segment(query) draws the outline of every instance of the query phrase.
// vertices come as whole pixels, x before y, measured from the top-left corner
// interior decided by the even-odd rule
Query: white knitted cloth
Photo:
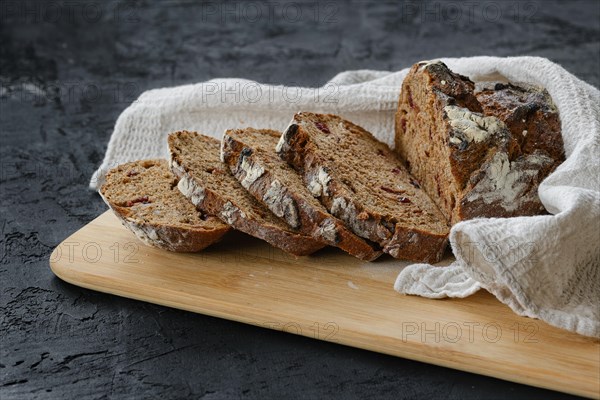
[[[590,336],[600,336],[600,92],[547,59],[532,57],[499,58],[491,57],[441,59],[453,70],[478,81],[503,76],[512,81],[527,82],[545,87],[557,105],[560,115],[567,160],[539,186],[539,195],[550,215],[504,219],[479,219],[462,222],[451,228],[450,242],[457,260],[447,267],[432,268],[422,264],[411,265],[401,271],[393,287],[399,292],[433,298],[469,296],[483,287],[519,314],[541,319],[552,325]],[[150,157],[166,157],[166,137],[170,132],[183,129],[194,130],[220,138],[225,129],[249,126],[282,130],[298,110],[338,114],[364,127],[381,140],[393,147],[393,122],[401,83],[409,70],[396,72],[360,70],[340,73],[322,88],[302,88],[264,85],[242,79],[218,79],[198,84],[146,91],[119,116],[102,165],[92,179],[90,186],[95,189],[106,171],[119,163]]]

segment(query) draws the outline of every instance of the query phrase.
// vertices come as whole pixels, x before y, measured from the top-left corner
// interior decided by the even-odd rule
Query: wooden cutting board
[[[600,341],[560,330],[540,321],[518,316],[484,290],[466,299],[432,300],[398,294],[393,289],[393,282],[404,264],[385,256],[373,263],[361,262],[336,249],[324,249],[312,256],[295,259],[260,241],[237,232],[229,233],[222,242],[196,254],[178,254],[151,248],[140,243],[110,212],[106,212],[64,241],[51,253],[50,266],[58,277],[73,284],[94,290],[310,337],[530,385],[596,398],[600,397]]]

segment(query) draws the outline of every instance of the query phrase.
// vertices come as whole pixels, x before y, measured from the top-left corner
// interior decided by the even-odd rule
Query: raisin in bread
[[[183,252],[192,252],[199,251],[220,239],[230,228],[217,218],[201,214],[188,199],[183,196],[177,188],[178,180],[170,171],[166,160],[142,160],[121,165],[108,172],[106,179],[99,192],[104,200],[126,227],[130,229],[139,239],[148,245],[172,251]]]
[[[277,156],[275,149],[282,132],[247,128],[226,131],[222,141],[221,156],[233,174],[249,193],[266,206],[276,215],[286,221],[288,225],[318,240],[341,249],[358,258],[371,261],[377,258],[381,253],[363,239],[353,233],[338,219],[331,215],[317,199],[312,196],[305,186],[299,174],[291,167]]]
[[[490,83],[476,85],[466,77],[452,72],[441,62],[421,62],[413,66],[403,83],[395,123],[396,152],[405,160],[410,173],[415,176],[451,223],[478,217],[506,217],[538,214],[545,211],[537,195],[537,186],[564,158],[559,118],[556,109],[546,91],[532,86],[522,87],[510,84]]]
[[[236,229],[261,239],[293,255],[308,255],[322,248],[325,244],[291,229],[287,225],[251,196],[230,172],[228,166],[220,161],[220,142],[213,138],[193,132],[181,131],[169,134],[168,142],[170,154],[170,168],[180,179],[177,187],[199,209],[211,215],[216,215],[229,225]]]
[[[344,221],[356,234],[379,244],[385,252],[395,257],[420,262],[435,262],[440,260],[446,246],[449,229],[443,215],[415,180],[408,173],[402,163],[385,144],[378,141],[366,130],[337,116],[302,112],[295,115],[291,123],[281,137],[276,149],[279,155],[303,175],[305,183],[313,196],[317,197],[330,213]]]

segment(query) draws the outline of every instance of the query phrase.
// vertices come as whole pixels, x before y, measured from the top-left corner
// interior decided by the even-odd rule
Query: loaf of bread
[[[440,260],[446,246],[449,229],[443,214],[420,187],[419,183],[410,176],[402,163],[385,144],[378,141],[366,130],[337,116],[302,112],[295,115],[291,123],[281,137],[276,149],[279,155],[303,175],[305,183],[313,196],[317,197],[330,213],[344,221],[353,232],[380,245],[383,251],[395,257],[420,262],[435,262]]]
[[[381,252],[349,230],[340,220],[331,215],[317,199],[313,197],[304,184],[300,175],[274,152],[282,132],[247,128],[226,131],[222,140],[221,157],[244,188],[276,215],[286,221],[289,226],[326,244],[337,247],[361,259],[370,261],[380,256]]]
[[[466,77],[452,72],[441,62],[422,62],[413,66],[403,83],[395,123],[395,137],[396,151],[405,161],[409,171],[419,182],[451,223],[478,217],[509,217],[544,213],[544,208],[537,195],[537,186],[565,158],[557,110],[547,92],[534,86],[494,82],[475,84]]]
[[[546,212],[537,195],[538,186],[565,158],[558,112],[545,89],[526,84],[503,82],[475,82],[450,70],[441,61],[415,63],[403,83],[395,123],[396,154],[361,127],[334,115],[298,112],[283,133],[247,128],[226,131],[222,142],[194,132],[181,131],[169,135],[170,163],[163,160],[144,160],[122,165],[109,172],[100,192],[105,201],[128,228],[147,244],[173,251],[198,251],[220,239],[232,227],[261,239],[293,255],[308,255],[327,245],[335,246],[363,260],[375,260],[383,251],[397,258],[420,262],[437,262],[443,257],[450,226],[462,220],[480,217],[507,217],[533,215]]]
[[[166,160],[141,160],[120,165],[108,172],[104,183],[100,189],[100,193],[105,202],[121,221],[129,229],[143,242],[151,246],[178,252],[197,252],[219,240],[230,228],[217,218],[201,214],[189,200],[182,195],[177,188],[178,180],[170,171]]]
[[[179,179],[178,188],[199,209],[207,214],[217,216],[226,223],[236,229],[261,239],[293,255],[308,255],[324,247],[324,243],[291,228],[248,193],[230,172],[228,166],[220,160],[220,142],[213,138],[193,132],[181,131],[170,134],[168,138],[171,169]]]

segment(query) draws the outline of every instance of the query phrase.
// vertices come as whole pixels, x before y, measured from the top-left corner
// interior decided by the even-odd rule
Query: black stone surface
[[[2,234],[0,265],[0,399],[193,398],[339,398],[552,399],[568,397],[563,394],[208,317],[101,294],[66,284],[54,277],[48,267],[49,253],[58,243],[106,209],[99,196],[86,188],[91,173],[100,163],[117,116],[140,92],[151,88],[197,82],[216,77],[238,76],[268,83],[319,86],[341,70],[366,68],[396,70],[420,60],[446,56],[491,55],[535,55],[548,57],[591,84],[600,86],[600,1],[376,2],[262,2],[196,3],[189,1],[62,1],[24,2],[7,0],[0,3],[0,120],[1,126],[0,227]]]

